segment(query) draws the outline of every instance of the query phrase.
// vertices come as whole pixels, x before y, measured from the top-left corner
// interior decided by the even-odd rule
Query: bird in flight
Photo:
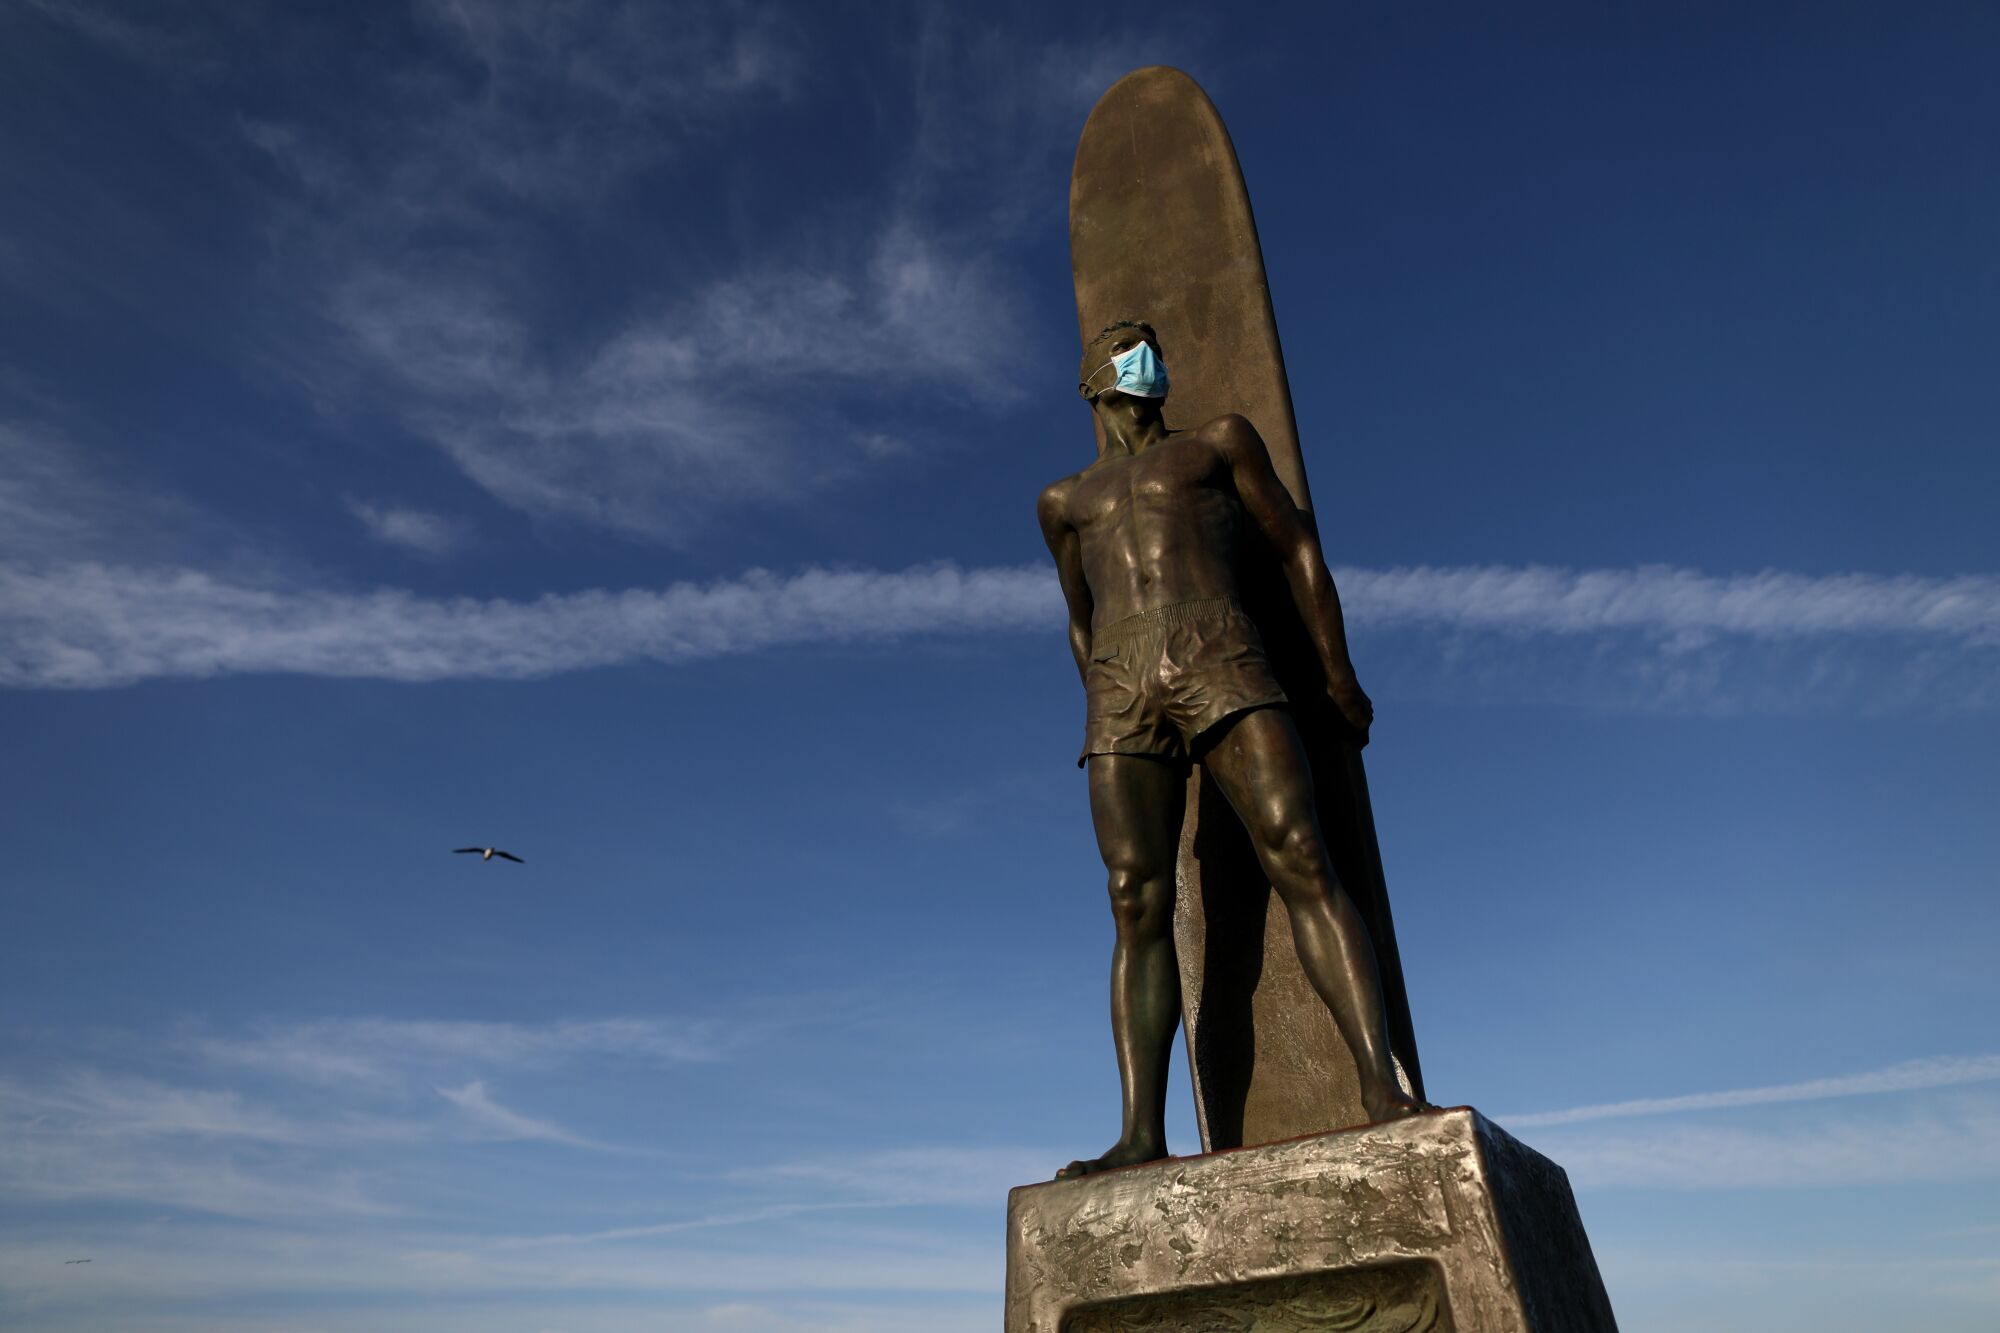
[[[88,1258],[81,1258],[64,1261],[66,1265],[71,1264],[86,1264],[92,1261]]]
[[[523,859],[508,852],[494,848],[470,847],[454,849],[456,854],[473,853],[481,854],[482,860],[489,861],[496,856],[513,862],[525,864]]]

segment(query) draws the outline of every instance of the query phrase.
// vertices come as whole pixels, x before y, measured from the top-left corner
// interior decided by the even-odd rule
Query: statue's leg
[[[1218,726],[1201,761],[1244,824],[1267,877],[1286,906],[1304,973],[1328,1006],[1356,1062],[1362,1100],[1372,1121],[1408,1114],[1423,1107],[1403,1091],[1395,1075],[1378,966],[1366,924],[1334,872],[1316,815],[1309,764],[1289,712],[1263,707],[1237,716]]]
[[[1073,1162],[1059,1173],[1058,1179],[1165,1157],[1165,1099],[1173,1038],[1181,1016],[1179,975],[1172,933],[1176,864],[1185,798],[1186,770],[1177,763],[1139,755],[1091,755],[1087,767],[1094,828],[1105,867],[1116,932],[1111,971],[1111,1022],[1122,1090],[1122,1126],[1119,1141],[1101,1157]]]

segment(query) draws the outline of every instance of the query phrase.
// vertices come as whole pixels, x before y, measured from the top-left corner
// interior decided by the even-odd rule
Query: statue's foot
[[[1055,1179],[1060,1180],[1070,1179],[1102,1171],[1164,1159],[1168,1155],[1162,1145],[1145,1142],[1129,1143],[1122,1140],[1099,1158],[1073,1161],[1057,1173]]]
[[[1404,1093],[1398,1090],[1382,1098],[1365,1100],[1364,1105],[1372,1123],[1394,1120],[1440,1109],[1432,1104]]]

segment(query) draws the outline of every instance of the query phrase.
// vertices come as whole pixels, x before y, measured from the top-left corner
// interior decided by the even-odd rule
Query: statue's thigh
[[[1233,718],[1203,756],[1202,763],[1260,848],[1283,847],[1301,831],[1317,829],[1310,767],[1290,713],[1283,708],[1258,708]]]
[[[1185,800],[1186,770],[1177,763],[1142,755],[1100,754],[1089,757],[1088,777],[1093,823],[1101,854],[1107,867],[1146,874],[1171,873],[1177,857]]]

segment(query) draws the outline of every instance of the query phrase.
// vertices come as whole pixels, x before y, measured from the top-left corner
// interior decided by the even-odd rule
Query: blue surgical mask
[[[1149,342],[1143,341],[1095,369],[1085,381],[1087,388],[1107,366],[1116,371],[1115,382],[1089,393],[1092,398],[1105,391],[1113,390],[1143,398],[1165,398],[1169,386],[1167,370]]]

